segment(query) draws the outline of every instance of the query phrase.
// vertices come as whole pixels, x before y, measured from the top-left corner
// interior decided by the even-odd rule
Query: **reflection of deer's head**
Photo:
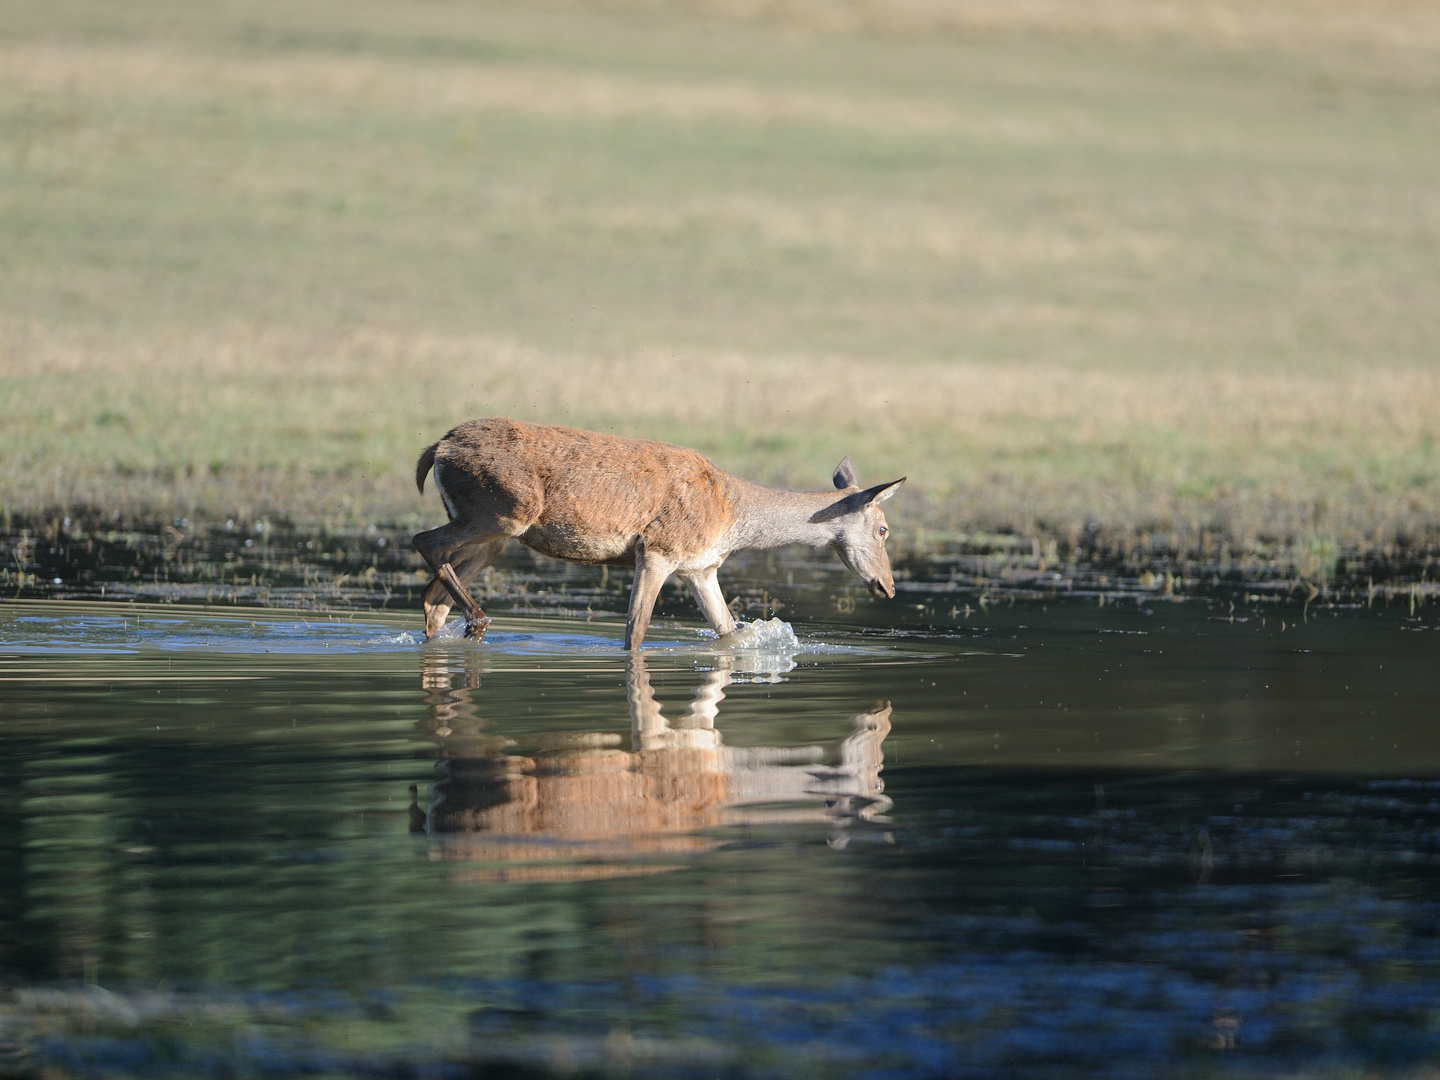
[[[470,736],[457,747],[455,716],[473,708],[468,691],[427,687],[435,734],[443,737],[442,776],[425,820],[428,833],[444,836],[448,853],[458,857],[530,862],[577,856],[602,859],[641,854],[678,854],[714,846],[699,831],[722,824],[821,821],[840,828],[855,818],[869,818],[889,805],[881,793],[882,743],[890,728],[888,703],[853,717],[853,730],[828,752],[822,746],[733,748],[725,746],[714,722],[730,679],[730,657],[718,657],[716,669],[705,675],[685,713],[673,722],[665,717],[654,695],[644,654],[634,653],[626,660],[631,731],[629,750],[622,748],[623,737],[610,732],[562,736],[532,758],[502,753],[502,739]],[[562,873],[553,867],[506,870],[505,877],[584,876],[574,867]]]

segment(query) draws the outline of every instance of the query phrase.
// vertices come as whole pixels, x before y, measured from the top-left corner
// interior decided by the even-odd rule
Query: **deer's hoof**
[[[465,638],[478,641],[483,639],[490,622],[490,618],[482,616],[478,621],[467,621],[465,632]]]

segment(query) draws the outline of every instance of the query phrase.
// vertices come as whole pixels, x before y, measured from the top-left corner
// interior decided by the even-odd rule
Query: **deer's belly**
[[[633,566],[636,537],[632,534],[616,532],[610,533],[582,532],[562,524],[535,525],[519,537],[520,541],[533,550],[550,557],[582,563],[616,563]]]

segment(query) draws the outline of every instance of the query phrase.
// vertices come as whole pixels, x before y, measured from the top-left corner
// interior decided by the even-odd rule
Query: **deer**
[[[464,613],[467,638],[482,639],[490,620],[466,588],[512,538],[543,555],[572,562],[635,567],[624,641],[627,652],[642,646],[660,590],[673,573],[688,585],[704,618],[719,637],[738,628],[718,582],[717,570],[733,551],[796,544],[832,548],[875,598],[894,598],[895,588],[886,546],[889,527],[879,505],[894,495],[907,477],[861,489],[855,467],[847,454],[832,477],[835,491],[791,491],[766,486],[726,473],[696,451],[664,443],[495,417],[466,421],[423,450],[416,464],[416,486],[422,494],[431,475],[449,518],[448,524],[414,535],[413,544],[433,573],[422,594],[426,640],[440,632],[454,604]]]

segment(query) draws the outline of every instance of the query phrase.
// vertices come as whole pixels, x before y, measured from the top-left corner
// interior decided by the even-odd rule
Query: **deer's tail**
[[[426,447],[417,461],[415,480],[418,489],[423,495],[426,477],[433,467],[439,442]]]

